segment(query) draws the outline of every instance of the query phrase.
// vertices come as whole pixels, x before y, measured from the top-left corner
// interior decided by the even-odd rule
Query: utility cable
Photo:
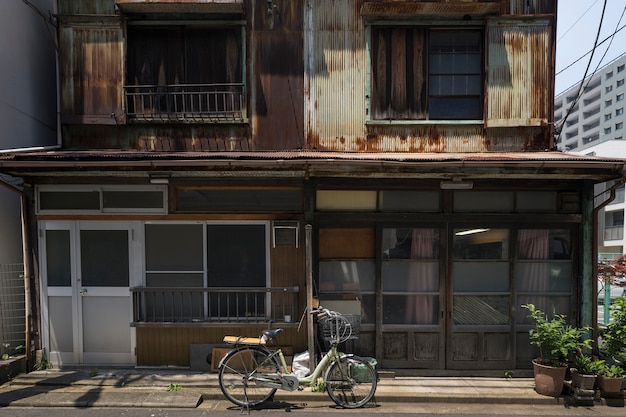
[[[598,26],[598,28],[591,55],[586,68],[585,73],[582,79],[586,79],[593,57],[594,53],[598,46],[598,40],[600,36],[602,26],[606,9],[607,1],[609,0],[604,0],[602,12]],[[558,133],[555,143],[559,143],[563,128],[567,119],[571,113],[581,96],[581,92],[583,88],[583,82],[581,82],[578,89],[575,100],[571,104],[567,112],[560,125],[557,129]]]

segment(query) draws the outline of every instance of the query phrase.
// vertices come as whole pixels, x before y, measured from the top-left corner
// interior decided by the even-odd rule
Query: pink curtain
[[[431,324],[435,323],[436,315],[434,302],[436,297],[429,295],[407,295],[406,318],[406,323],[421,324]],[[428,292],[437,291],[437,278],[431,262],[411,262],[410,267],[407,288],[408,292]],[[433,245],[435,237],[435,231],[432,229],[413,229],[412,236],[410,260],[433,260],[434,256],[433,249]]]

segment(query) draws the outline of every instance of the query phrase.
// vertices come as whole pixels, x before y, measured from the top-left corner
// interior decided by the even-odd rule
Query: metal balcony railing
[[[245,119],[244,104],[244,85],[239,83],[231,83],[227,84],[188,84],[166,85],[132,85],[124,87],[126,102],[126,113],[129,118],[137,120],[153,121],[157,120],[172,121],[198,121],[209,122],[230,121],[241,122]]]
[[[135,326],[155,324],[188,323],[265,323],[270,319],[280,322],[286,322],[297,319],[299,312],[298,299],[299,287],[290,287],[269,288],[263,287],[224,287],[220,288],[188,287],[135,287],[130,289],[133,301],[133,322]]]

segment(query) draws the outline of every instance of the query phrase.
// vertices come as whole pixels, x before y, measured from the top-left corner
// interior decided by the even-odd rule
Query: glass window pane
[[[431,261],[427,262],[383,262],[383,292],[439,292],[439,266],[438,261]]]
[[[572,248],[570,231],[565,229],[521,229],[518,235],[518,258],[524,260],[551,259],[571,259],[571,248]]]
[[[514,202],[514,192],[504,192],[500,191],[496,192],[484,191],[486,192],[476,191],[456,191],[453,196],[454,200],[454,211],[459,212],[513,212],[515,207]]]
[[[236,225],[207,225],[207,263],[208,283],[209,287],[266,287],[266,255],[267,251],[266,244],[266,226],[262,224]]]
[[[69,230],[46,230],[46,259],[48,286],[56,286],[67,287],[71,286],[71,266],[70,243],[70,234]]]
[[[39,194],[39,210],[100,210],[100,191],[41,191]]]
[[[571,262],[547,261],[545,262],[518,262],[515,267],[515,271],[516,287],[519,292],[538,292],[542,293],[551,292],[570,292],[572,288],[572,267]]]
[[[455,229],[454,244],[453,250],[454,252],[454,259],[509,259],[509,232],[505,229],[493,229],[476,227],[476,228]]]
[[[196,224],[145,224],[146,268],[149,271],[203,271],[203,229],[202,225]]]
[[[455,324],[460,325],[504,325],[509,323],[509,296],[454,296],[453,301],[453,319]]]
[[[537,295],[521,295],[516,298],[518,299],[516,311],[516,322],[519,324],[532,324],[533,322],[528,316],[528,310],[519,306],[531,303],[535,305],[536,308],[547,314],[550,319],[557,314],[562,314],[567,316],[571,316],[571,307],[570,303],[571,297],[568,295],[563,296],[547,295],[543,296]]]
[[[296,211],[302,209],[302,194],[300,189],[186,189],[176,189],[176,210],[190,212],[222,211],[226,210],[233,211]]]
[[[435,229],[424,229],[418,228],[414,229],[406,228],[391,228],[383,230],[383,234],[382,253],[383,259],[439,259],[439,230]]]
[[[440,192],[436,191],[380,191],[380,207],[382,211],[402,211],[425,212],[437,212],[441,210],[440,203]]]
[[[509,292],[509,262],[454,262],[452,275],[453,283],[453,291],[458,292]]]
[[[320,261],[319,282],[320,292],[343,292],[350,293],[362,291],[371,292],[375,291],[375,265],[374,261]]]
[[[203,287],[203,273],[146,273],[146,287]]]
[[[517,211],[522,212],[556,212],[557,206],[557,197],[556,192],[517,192],[517,200],[516,198]]]
[[[477,97],[451,97],[443,98],[431,97],[429,100],[429,118],[433,120],[451,119],[472,120],[477,120],[482,118],[482,109],[481,98]]]
[[[164,209],[164,195],[163,191],[136,191],[103,191],[103,209],[121,209],[126,208],[147,209],[151,208]]]
[[[385,295],[383,298],[383,324],[411,324],[434,325],[439,324],[439,295]]]
[[[128,234],[128,230],[80,230],[80,237],[81,261],[82,284],[85,286],[128,287],[129,283],[129,257]]]
[[[361,191],[339,190],[318,190],[316,194],[316,208],[319,210],[365,210],[372,211],[376,209],[376,200],[377,196],[376,191]]]

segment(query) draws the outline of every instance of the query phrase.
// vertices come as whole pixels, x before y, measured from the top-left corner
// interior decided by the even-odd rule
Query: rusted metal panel
[[[432,16],[444,16],[448,18],[461,18],[466,15],[483,16],[490,14],[500,14],[506,1],[500,0],[476,0],[454,1],[450,2],[446,1],[393,1],[375,0],[373,1],[365,1],[362,8],[362,15],[373,18],[384,17],[405,18],[409,15]]]
[[[509,6],[509,13],[512,15],[529,15],[550,14],[554,15],[556,11],[557,0],[507,0],[506,2]]]
[[[60,16],[67,15],[115,15],[115,7],[114,0],[91,0],[87,1],[67,0],[58,0],[58,12]]]
[[[489,51],[488,66],[486,127],[547,126],[552,117],[550,113],[551,107],[551,92],[552,32],[549,20],[510,20],[491,19],[488,24],[488,37]]]
[[[115,0],[116,4],[122,12],[127,13],[212,13],[243,14],[243,0]]]
[[[367,66],[364,26],[359,15],[361,0],[345,0],[340,2],[334,1],[322,1],[316,2],[309,42],[310,48],[307,65],[311,69],[310,94],[308,111],[310,147],[321,149],[335,149],[356,150],[361,146],[357,144],[365,137],[366,108]]]
[[[277,150],[302,149],[304,145],[304,109],[303,24],[303,2],[299,0],[273,2],[273,6],[269,11],[266,2],[249,2],[249,18],[252,22],[252,32],[250,44],[250,65],[249,70],[252,132],[253,136],[250,145],[251,149],[260,150]]]
[[[61,98],[61,106],[62,122],[67,123],[100,124],[114,124],[123,123],[125,119],[123,108],[122,90],[123,84],[123,31],[119,19],[114,18],[105,23],[100,20],[92,25],[88,24],[73,26],[62,25],[59,29],[60,46]]]

